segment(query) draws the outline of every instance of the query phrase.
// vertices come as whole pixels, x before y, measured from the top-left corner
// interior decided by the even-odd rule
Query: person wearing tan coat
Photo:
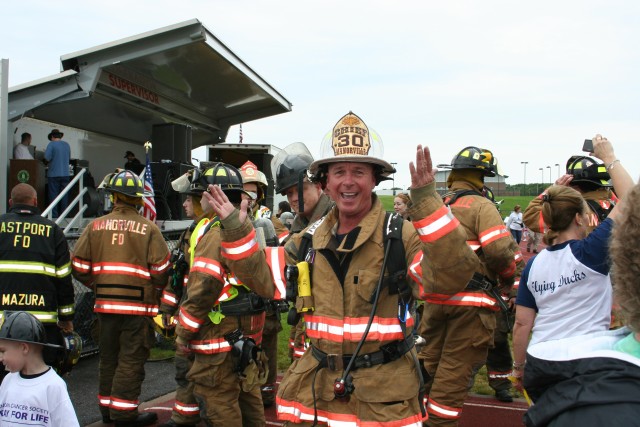
[[[323,143],[322,157],[311,164],[310,170],[336,204],[327,215],[290,239],[285,248],[289,265],[304,269],[305,259],[310,267],[310,296],[299,292],[295,302],[299,313],[303,315],[311,345],[300,359],[294,361],[282,380],[276,400],[278,416],[285,424],[309,426],[318,422],[331,426],[345,425],[422,426],[422,380],[412,333],[415,324],[409,308],[418,294],[418,284],[408,281],[405,274],[398,280],[389,279],[388,267],[390,244],[382,238],[386,228],[395,228],[394,216],[387,215],[372,189],[395,170],[383,157],[380,135],[370,136],[370,130],[357,115],[350,113],[340,119]],[[453,275],[462,281],[469,281],[478,260],[466,244],[464,231],[450,215],[435,191],[434,173],[428,148],[418,146],[415,166],[411,165],[413,207],[410,214],[417,222],[403,221],[397,242],[402,245],[406,266],[425,253],[421,264],[425,274],[419,284],[431,289],[441,275]],[[413,226],[420,223],[418,233]]]

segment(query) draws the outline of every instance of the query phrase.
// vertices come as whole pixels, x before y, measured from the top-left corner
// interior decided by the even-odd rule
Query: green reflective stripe
[[[26,310],[43,323],[56,323],[58,320],[58,316],[56,312],[46,312],[30,311]],[[4,312],[0,312],[0,320],[2,319]],[[10,312],[13,310],[9,310]]]
[[[58,318],[58,316],[57,312],[40,312],[28,311],[43,323],[53,323],[57,322]]]
[[[0,272],[28,273],[35,274],[41,274],[54,277],[56,276],[56,269],[54,265],[49,264],[34,262],[8,261],[0,261]]]
[[[61,278],[64,277],[68,276],[71,272],[71,264],[69,261],[68,263],[58,268],[56,272],[56,276]]]
[[[61,315],[68,315],[73,314],[75,310],[73,305],[69,305],[67,306],[62,306],[58,307],[58,314]]]

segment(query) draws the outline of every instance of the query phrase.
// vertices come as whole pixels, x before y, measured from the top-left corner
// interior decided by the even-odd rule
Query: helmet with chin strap
[[[255,183],[258,188],[258,193],[256,199],[257,202],[261,201],[265,196],[266,190],[268,186],[268,182],[266,176],[263,172],[259,171],[256,165],[250,161],[247,161],[241,166],[239,170],[242,177],[242,181],[244,184],[251,183]]]
[[[302,154],[303,155],[290,155],[286,156],[276,171],[276,184],[275,191],[278,193],[283,194],[286,189],[298,184],[301,176],[303,177],[306,175],[310,165],[313,161],[313,157]]]

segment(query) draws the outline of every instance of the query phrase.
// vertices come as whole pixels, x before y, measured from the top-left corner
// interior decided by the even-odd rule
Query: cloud
[[[9,82],[13,85],[59,72],[59,56],[196,17],[215,35],[294,105],[293,112],[242,125],[246,142],[275,144],[281,147],[295,141],[304,141],[315,155],[323,135],[346,111],[353,110],[381,135],[387,146],[385,158],[398,163],[397,183],[409,185],[408,165],[418,143],[431,145],[438,163],[448,163],[458,149],[471,144],[493,149],[511,183],[523,181],[523,161],[529,161],[527,182],[535,178],[539,168],[564,163],[570,155],[579,153],[582,140],[600,132],[610,137],[621,160],[631,159],[640,138],[640,53],[635,46],[640,35],[637,19],[640,3],[632,1],[542,1],[531,3],[492,0],[443,2],[363,0],[310,2],[290,1],[150,1],[95,3],[72,0],[64,6],[44,1],[10,3],[0,33],[4,41],[0,56],[11,58]],[[640,165],[626,161],[634,177],[640,175]],[[237,142],[237,128],[230,129],[229,141]]]

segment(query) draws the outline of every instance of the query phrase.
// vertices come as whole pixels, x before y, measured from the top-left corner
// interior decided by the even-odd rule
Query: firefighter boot
[[[513,402],[513,398],[510,393],[509,390],[497,390],[495,394],[496,399],[502,402]]]
[[[275,384],[264,384],[261,388],[261,392],[263,404],[265,408],[272,406],[275,402],[276,388]]]
[[[157,422],[157,414],[153,412],[140,413],[136,418],[129,420],[115,420],[115,427],[142,427],[151,425]]]

